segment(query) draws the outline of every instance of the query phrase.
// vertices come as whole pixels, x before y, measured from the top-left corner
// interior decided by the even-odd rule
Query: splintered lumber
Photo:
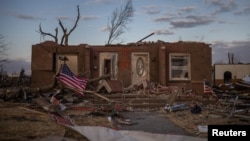
[[[93,91],[87,90],[83,91],[86,93],[90,93],[103,99],[109,102],[111,102],[111,100],[106,97],[99,94]]]
[[[24,107],[19,107],[17,108],[21,109],[31,112],[39,114],[43,116],[46,116],[47,118],[48,115],[49,114],[38,111],[34,110]]]
[[[180,89],[176,86],[169,86],[170,90],[171,93],[169,98],[168,101],[168,105],[172,106],[174,102],[175,102],[178,95],[180,91]]]
[[[42,97],[38,97],[40,98],[36,98],[35,101],[36,103],[46,111],[48,112],[52,112],[50,111],[54,108],[51,107],[53,107],[51,103],[50,103]]]

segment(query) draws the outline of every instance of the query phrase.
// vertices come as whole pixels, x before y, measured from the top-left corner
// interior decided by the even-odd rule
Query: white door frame
[[[111,72],[111,76],[112,74],[111,79],[113,80],[117,80],[118,68],[118,53],[110,52],[101,52],[99,55],[99,76],[101,76],[105,74],[105,60],[110,60],[111,64],[111,66],[110,66],[111,68],[109,68]]]
[[[149,52],[133,52],[131,58],[131,84],[137,84],[141,83],[146,80],[150,81],[150,75],[149,77],[150,72],[149,70],[150,60],[150,56]]]

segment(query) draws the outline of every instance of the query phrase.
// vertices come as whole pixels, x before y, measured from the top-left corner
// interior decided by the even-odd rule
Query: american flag
[[[68,87],[77,92],[81,95],[83,95],[83,91],[85,90],[87,82],[87,79],[84,78],[80,78],[73,74],[73,73],[66,64],[63,64],[62,67],[60,74],[59,72],[58,80],[62,82],[66,87]]]
[[[204,94],[209,95],[210,95],[216,99],[216,105],[220,105],[220,102],[218,97],[208,82],[205,80],[204,83]]]

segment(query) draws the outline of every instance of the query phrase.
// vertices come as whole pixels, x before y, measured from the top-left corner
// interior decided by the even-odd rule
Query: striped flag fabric
[[[83,78],[80,78],[74,74],[66,64],[62,64],[62,67],[61,72],[60,72],[58,77],[57,77],[59,81],[67,87],[68,87],[75,91],[81,95],[83,95],[83,91],[85,90],[87,83],[87,79]]]
[[[54,107],[60,104],[61,101],[59,100],[54,96],[52,96],[50,100],[50,101]]]

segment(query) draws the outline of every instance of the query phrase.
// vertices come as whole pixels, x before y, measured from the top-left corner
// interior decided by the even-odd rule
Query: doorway
[[[147,52],[139,52],[135,53],[132,53],[132,58],[131,63],[132,61],[131,73],[132,85],[135,84],[141,83],[143,81],[148,80],[148,82],[150,78],[149,75],[149,53]]]
[[[231,83],[232,81],[232,73],[230,71],[226,71],[225,73],[224,71],[224,83],[227,84]]]
[[[102,52],[101,54],[100,52],[100,57],[99,64],[100,68],[99,69],[99,76],[102,76],[106,74],[111,74],[111,75],[110,79],[113,80],[117,80],[117,75],[118,71],[117,66],[117,59],[118,55],[117,53],[107,52]]]

